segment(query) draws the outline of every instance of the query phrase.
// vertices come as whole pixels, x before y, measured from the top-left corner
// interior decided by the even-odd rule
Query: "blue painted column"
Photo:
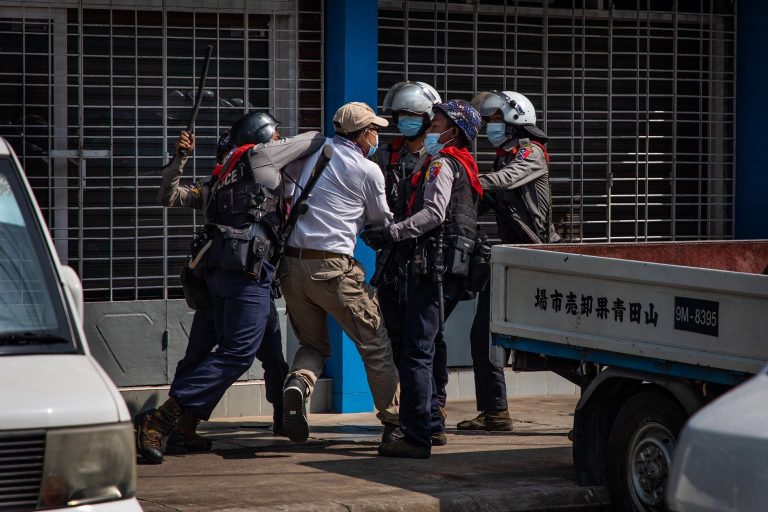
[[[376,110],[377,100],[378,36],[378,15],[377,0],[326,0],[324,17],[325,23],[325,76],[324,89],[325,129],[329,136],[334,133],[332,118],[337,109],[349,101],[363,101]],[[333,379],[333,409],[338,413],[373,411],[373,402],[362,361],[353,342],[333,320],[329,319],[329,332],[332,354],[326,365],[325,374]],[[354,255],[365,267],[369,278],[375,264],[374,252],[359,242]]]
[[[736,138],[735,210],[735,236],[740,239],[768,238],[768,154],[766,150],[768,111],[768,68],[765,64],[765,59],[768,54],[768,38],[765,31],[768,26],[768,3],[763,0],[738,0],[737,8]]]

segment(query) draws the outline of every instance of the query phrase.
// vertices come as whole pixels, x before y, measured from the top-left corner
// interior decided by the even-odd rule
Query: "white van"
[[[61,265],[36,202],[16,156],[8,143],[0,137],[0,511],[69,510],[100,512],[138,512],[142,510],[135,498],[136,464],[133,430],[127,406],[111,380],[90,354],[82,329],[83,301],[80,281],[72,269]]]

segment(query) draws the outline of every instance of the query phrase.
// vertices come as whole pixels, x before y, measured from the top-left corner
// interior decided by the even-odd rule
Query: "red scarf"
[[[226,162],[226,169],[224,169],[224,164],[217,164],[213,170],[212,175],[218,177],[219,181],[223,183],[225,179],[243,155],[245,153],[255,145],[253,144],[247,144],[240,146],[231,154]]]
[[[467,174],[472,189],[481,197],[483,196],[483,190],[478,178],[478,167],[475,160],[470,152],[465,148],[460,149],[452,146],[453,147],[444,148],[440,150],[440,153],[453,158],[462,164]]]
[[[400,157],[399,152],[400,148],[404,145],[404,137],[397,137],[391,142],[390,149],[390,159],[389,164],[393,165],[398,163]]]

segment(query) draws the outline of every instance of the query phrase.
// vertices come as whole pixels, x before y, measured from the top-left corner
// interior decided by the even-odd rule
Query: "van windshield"
[[[40,353],[70,353],[78,351],[62,299],[62,292],[57,283],[52,260],[32,209],[33,208],[11,159],[0,157],[0,355]]]

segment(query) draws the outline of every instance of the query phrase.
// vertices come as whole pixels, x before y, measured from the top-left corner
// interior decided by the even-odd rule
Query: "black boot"
[[[291,377],[285,385],[283,392],[283,421],[282,425],[284,433],[294,442],[303,442],[307,440],[309,436],[309,426],[306,414],[306,408],[307,388],[303,380],[299,377]]]
[[[180,454],[209,451],[212,447],[212,441],[197,434],[197,428],[201,420],[194,412],[188,411],[181,415],[175,430],[169,436],[166,445],[166,454]]]
[[[384,429],[381,440],[381,445],[395,440],[404,436],[400,430],[399,425],[392,423],[384,422]]]
[[[175,427],[183,412],[181,408],[173,398],[169,398],[164,404],[157,408],[138,415],[135,419],[137,430],[137,451],[147,461],[154,464],[160,464],[163,459],[162,445],[164,440]]]
[[[431,453],[431,449],[427,447],[422,447],[411,444],[405,437],[399,437],[391,441],[381,444],[378,448],[378,453],[383,456],[392,457],[425,459],[430,457]]]
[[[485,411],[481,412],[477,417],[470,420],[466,420],[458,423],[456,427],[460,430],[473,430],[496,431],[513,431],[513,421],[509,414],[508,410],[504,409],[505,410]]]
[[[432,446],[442,446],[446,445],[448,441],[445,432],[436,432],[431,434],[431,442]]]

